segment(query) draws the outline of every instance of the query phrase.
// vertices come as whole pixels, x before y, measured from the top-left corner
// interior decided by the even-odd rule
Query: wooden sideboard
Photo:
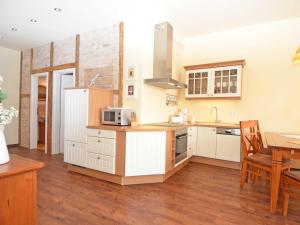
[[[36,220],[37,210],[37,170],[41,169],[44,165],[44,163],[36,161],[31,160],[20,156],[11,154],[10,156],[11,160],[7,163],[0,166],[0,225],[33,225],[37,224],[37,218]]]

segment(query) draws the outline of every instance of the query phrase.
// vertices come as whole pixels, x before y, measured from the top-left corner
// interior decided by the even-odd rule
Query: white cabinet
[[[216,128],[214,127],[198,127],[197,134],[197,148],[196,155],[210,158],[215,158],[216,150]]]
[[[88,168],[104,172],[114,174],[115,172],[115,158],[113,157],[100,154],[90,153],[90,151],[87,155],[87,168]]]
[[[125,167],[125,176],[134,176],[151,175],[164,174],[165,170],[166,142],[166,132],[126,132],[126,144]]]
[[[186,73],[186,82],[188,86],[185,94],[186,98],[201,98],[206,97],[204,98],[215,97],[241,97],[241,78],[242,68],[241,64],[236,66],[230,66],[214,68],[193,70],[188,70]]]
[[[86,151],[87,146],[85,143],[81,143],[69,141],[65,141],[64,144],[64,162],[80,166],[84,167],[86,166],[87,150]]]
[[[64,141],[71,141],[83,143],[87,143],[87,114],[88,100],[87,96],[88,94],[87,89],[74,89],[70,90],[66,90],[65,93],[65,130]]]
[[[197,127],[189,127],[188,130],[188,139],[187,154],[188,158],[189,158],[196,154],[197,144]]]
[[[92,169],[108,173],[115,174],[115,166],[116,144],[116,131],[105,130],[95,129],[87,129],[88,138],[87,149],[87,163],[86,167]]]
[[[228,135],[223,135],[217,134],[217,140],[216,159],[218,159],[232,161],[236,162],[240,162],[240,151],[241,153],[240,146],[240,136]]]

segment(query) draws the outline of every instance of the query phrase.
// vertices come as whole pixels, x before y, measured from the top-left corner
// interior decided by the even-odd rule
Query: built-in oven
[[[176,140],[175,160],[175,164],[179,163],[181,161],[187,158],[187,141],[188,133],[186,128],[181,128],[183,129],[176,129],[175,132]]]

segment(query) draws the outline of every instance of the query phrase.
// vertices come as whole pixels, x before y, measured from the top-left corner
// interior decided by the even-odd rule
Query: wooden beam
[[[74,68],[76,67],[76,63],[66,63],[68,64],[63,64],[59,65],[46,67],[37,69],[33,69],[32,72],[32,74],[36,74],[41,73],[49,72],[57,70],[61,70],[70,68]]]
[[[123,79],[124,71],[123,73],[124,67],[123,68],[124,58],[124,24],[125,23],[121,22],[119,24],[119,85],[118,102],[118,106],[121,107],[122,107],[123,103]]]
[[[23,59],[23,51],[21,51],[20,56],[20,76],[19,83],[20,81],[19,86],[19,116],[18,133],[18,144],[20,144],[21,140],[21,115],[20,117],[21,113],[21,108],[22,92],[22,75]]]
[[[80,52],[80,36],[78,33],[76,36],[76,40],[75,57],[75,87],[79,87],[79,76],[80,76],[79,72],[79,68]]]
[[[48,102],[47,107],[47,154],[50,155],[51,155],[52,151],[52,110],[53,88],[53,71],[50,71],[48,74],[48,84],[47,88],[48,92],[47,101]],[[50,67],[53,67],[54,55],[54,42],[51,42],[50,47]]]
[[[30,86],[30,91],[31,89],[31,76],[33,68],[33,54],[34,52],[32,47],[30,50],[30,63],[29,67],[30,71],[30,82],[29,80]],[[30,138],[31,134],[30,129],[31,131],[30,126],[31,110],[31,98],[29,97],[30,98],[29,101],[29,121],[28,119],[29,123],[29,135],[28,139],[29,138],[28,142],[29,144],[29,148],[30,146]]]
[[[188,71],[191,70],[205,69],[209,68],[224,67],[229,66],[233,66],[242,65],[240,66],[244,67],[246,63],[244,59],[242,60],[238,60],[222,62],[212,63],[204,64],[192,65],[188,66],[184,66],[184,69]]]

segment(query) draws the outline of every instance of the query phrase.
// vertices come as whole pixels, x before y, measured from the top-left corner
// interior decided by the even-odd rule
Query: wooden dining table
[[[271,182],[270,205],[270,213],[276,213],[277,211],[278,198],[280,187],[281,171],[283,159],[287,158],[296,159],[300,159],[300,134],[277,133],[275,132],[265,132],[265,137],[268,148],[272,151],[272,177]]]

